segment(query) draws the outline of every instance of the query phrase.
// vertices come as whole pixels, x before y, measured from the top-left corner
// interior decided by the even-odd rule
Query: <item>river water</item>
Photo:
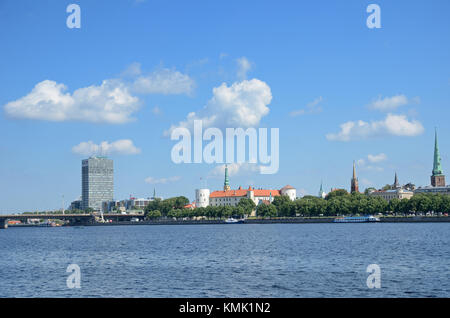
[[[0,231],[0,297],[450,297],[450,223],[379,223],[375,224],[260,224],[151,226],[147,225],[66,227],[52,228],[10,228]],[[369,275],[366,271],[369,264],[377,264],[380,269],[380,288],[368,288],[366,281]],[[80,288],[68,288],[66,280],[72,274],[65,272],[69,264],[77,264],[80,269]]]

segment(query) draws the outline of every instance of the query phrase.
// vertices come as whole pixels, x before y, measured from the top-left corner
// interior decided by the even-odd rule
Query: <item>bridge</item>
[[[0,229],[6,229],[8,226],[8,220],[18,220],[22,222],[26,222],[30,219],[52,219],[63,220],[68,221],[69,225],[87,225],[92,224],[98,222],[97,220],[100,216],[100,214],[21,214],[1,215],[0,213]],[[111,220],[115,222],[125,221],[129,221],[133,218],[143,219],[145,215],[141,214],[116,214],[110,213],[108,214],[103,214],[103,218],[106,220]]]

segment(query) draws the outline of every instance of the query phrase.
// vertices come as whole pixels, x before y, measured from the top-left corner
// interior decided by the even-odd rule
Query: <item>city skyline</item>
[[[250,164],[228,165],[231,188],[251,186],[280,189],[287,184],[294,186],[299,196],[304,194],[317,195],[322,184],[326,193],[332,188],[350,189],[351,163],[355,161],[360,192],[369,187],[379,188],[390,182],[396,171],[403,183],[411,182],[418,186],[429,186],[433,157],[433,137],[437,126],[442,169],[445,175],[450,161],[450,129],[446,123],[450,93],[450,44],[445,39],[450,23],[446,16],[450,6],[448,2],[419,3],[379,1],[382,12],[382,29],[372,30],[365,25],[367,3],[328,3],[327,13],[314,3],[290,4],[289,10],[262,2],[260,12],[250,3],[230,2],[225,6],[201,1],[188,5],[178,1],[179,11],[164,4],[121,2],[112,5],[101,1],[94,3],[80,1],[83,22],[80,30],[69,30],[65,25],[67,2],[55,5],[6,1],[0,5],[0,34],[5,46],[12,49],[0,52],[2,93],[0,97],[0,130],[2,134],[0,164],[0,213],[60,209],[62,195],[67,203],[79,198],[81,186],[79,170],[81,160],[92,155],[106,155],[115,161],[114,199],[151,196],[154,189],[165,198],[183,194],[193,202],[195,188],[221,189],[223,185],[223,166],[215,164],[174,164],[170,159],[170,151],[174,144],[166,135],[172,127],[189,124],[189,112],[202,119],[218,118],[212,127],[263,127],[280,129],[280,168],[275,175],[262,175]],[[37,112],[30,106],[43,93],[59,100],[51,105],[41,103],[42,109]],[[255,115],[253,119],[238,117],[241,104]],[[113,91],[121,95],[112,101],[105,98]],[[224,96],[233,96],[233,103],[227,104]],[[103,106],[112,102],[114,113]],[[107,15],[101,7],[105,5],[111,7]],[[94,93],[99,95],[99,99],[88,99]]]

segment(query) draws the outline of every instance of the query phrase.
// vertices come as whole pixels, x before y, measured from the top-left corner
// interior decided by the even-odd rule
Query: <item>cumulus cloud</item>
[[[376,155],[368,154],[368,161],[372,163],[378,163],[387,160],[387,155],[383,153],[381,153]]]
[[[381,111],[391,111],[395,110],[400,107],[411,103],[418,103],[420,98],[416,97],[411,99],[408,99],[405,95],[401,94],[393,96],[389,97],[381,98],[381,96],[376,100],[372,101],[368,106],[369,108]]]
[[[133,92],[144,94],[191,94],[195,87],[195,82],[189,76],[178,71],[165,68],[163,68],[146,75],[142,75],[137,78],[132,85]]]
[[[383,167],[378,166],[373,164],[376,164],[384,161],[387,160],[387,155],[383,153],[382,153],[375,155],[369,154],[367,155],[367,159],[368,165],[366,165],[366,159],[361,159],[357,160],[357,165],[360,167],[364,170],[377,171],[384,171]]]
[[[248,174],[255,173],[260,173],[261,166],[256,164],[244,163],[230,163],[232,164],[228,164],[228,174],[230,177],[232,176]],[[225,172],[225,164],[217,166],[210,171],[209,176],[212,177],[223,177]]]
[[[180,180],[182,178],[179,176],[171,176],[173,177],[161,178],[147,177],[145,180],[146,183],[153,184],[165,184],[175,182]]]
[[[234,128],[238,127],[245,128],[257,126],[262,118],[269,113],[269,109],[268,104],[270,104],[272,97],[270,87],[263,81],[257,79],[253,79],[235,83],[228,87],[224,82],[221,86],[213,88],[213,96],[202,110],[189,113],[186,119],[175,126],[173,124],[169,131],[164,132],[166,136],[170,135],[170,132],[177,127],[184,127],[190,129],[193,125],[194,120],[202,120],[203,127],[217,127],[221,128],[230,127]]]
[[[132,120],[131,115],[139,109],[139,99],[131,95],[128,89],[121,81],[115,80],[104,80],[100,86],[91,86],[78,89],[71,94],[66,92],[67,88],[64,84],[58,84],[57,82],[49,80],[44,80],[36,85],[29,94],[15,101],[7,103],[4,108],[5,112],[11,117],[18,118],[32,119],[54,121],[66,121],[71,120],[95,122],[103,122],[117,124],[128,122]]]
[[[34,88],[26,95],[5,105],[4,110],[7,115],[13,118],[43,120],[60,122],[65,121],[83,121],[97,123],[122,124],[135,120],[132,115],[140,109],[141,102],[135,94],[189,94],[193,91],[195,83],[190,77],[175,70],[165,69],[160,69],[146,75],[142,75],[140,63],[133,63],[122,73],[120,79],[104,79],[101,84],[78,88],[70,94],[66,85],[50,80],[45,80],[36,84]]]
[[[384,135],[407,136],[415,136],[421,134],[424,130],[422,124],[416,120],[410,120],[404,115],[387,114],[386,119],[379,121],[366,122],[361,120],[357,121],[349,121],[340,125],[341,130],[337,133],[330,133],[326,135],[326,138],[331,141],[348,141],[356,139],[361,139]]]
[[[319,113],[322,111],[322,107],[320,105],[323,100],[322,96],[319,96],[319,97],[315,99],[311,102],[307,104],[306,108],[290,112],[290,116],[293,117],[308,114]]]
[[[87,156],[98,155],[109,155],[114,154],[127,155],[131,155],[138,154],[142,151],[139,148],[135,147],[132,140],[126,139],[121,139],[123,140],[118,140],[111,143],[104,141],[99,144],[95,144],[94,142],[90,141],[86,142],[82,142],[71,149],[73,153]]]
[[[236,59],[238,66],[237,76],[241,79],[245,79],[247,78],[247,74],[250,70],[252,67],[252,65],[250,61],[245,57],[241,57],[241,58]]]

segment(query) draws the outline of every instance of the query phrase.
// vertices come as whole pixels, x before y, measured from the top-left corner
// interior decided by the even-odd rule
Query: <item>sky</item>
[[[450,169],[450,107],[450,1],[440,1],[263,1],[169,1],[134,0],[110,1],[18,1],[0,0],[0,134],[0,213],[58,209],[79,198],[81,191],[81,160],[93,155],[105,154],[114,160],[114,195],[117,200],[133,197],[150,197],[154,191],[164,198],[181,195],[193,200],[196,188],[206,187],[214,191],[223,188],[223,165],[215,163],[174,163],[170,155],[176,141],[170,139],[170,132],[177,127],[191,128],[193,119],[202,119],[206,127],[279,128],[279,170],[273,174],[260,174],[256,164],[230,164],[230,183],[232,188],[249,186],[278,189],[288,184],[295,187],[299,196],[307,194],[317,195],[322,181],[325,192],[335,187],[349,189],[354,160],[361,189],[392,184],[397,171],[401,183],[429,185],[433,159],[434,131],[437,127],[444,174]],[[80,28],[68,28],[66,8],[73,3],[80,6]],[[366,21],[371,14],[365,10],[372,3],[379,5],[381,28],[368,28]]]

